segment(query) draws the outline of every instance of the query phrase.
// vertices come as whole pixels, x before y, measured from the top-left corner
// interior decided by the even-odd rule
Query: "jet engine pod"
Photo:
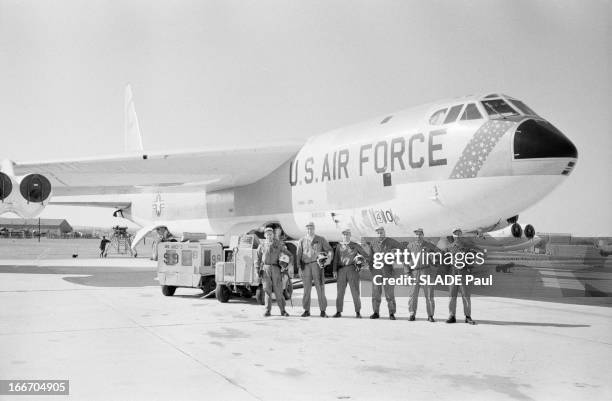
[[[533,226],[529,224],[527,224],[524,229],[524,233],[525,235],[528,239],[532,239],[535,235],[535,230]]]
[[[521,226],[517,223],[513,223],[511,227],[511,231],[512,235],[516,238],[520,238],[522,236],[523,230]]]
[[[4,201],[11,193],[13,188],[13,185],[10,177],[6,174],[2,172],[0,172],[0,201]]]
[[[23,198],[27,200],[28,203],[41,203],[48,199],[51,193],[51,183],[47,178],[39,174],[30,174],[22,178],[20,185],[20,191]]]

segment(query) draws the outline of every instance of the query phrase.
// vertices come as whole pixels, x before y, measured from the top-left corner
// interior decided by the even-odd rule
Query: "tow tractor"
[[[232,236],[230,240],[230,245],[226,252],[225,259],[217,262],[215,271],[216,291],[216,296],[219,301],[224,303],[229,301],[232,296],[238,296],[249,298],[255,295],[257,302],[262,305],[266,302],[262,282],[257,273],[255,266],[256,254],[259,243],[258,238],[252,234],[237,236]],[[290,265],[287,274],[283,274],[284,298],[290,300],[293,289],[292,280],[293,269]]]
[[[224,260],[224,252],[223,245],[219,242],[209,241],[201,242],[160,242],[157,247],[158,255],[158,279],[164,296],[172,296],[178,287],[189,288],[201,288],[206,297],[215,291],[215,266],[217,262]]]

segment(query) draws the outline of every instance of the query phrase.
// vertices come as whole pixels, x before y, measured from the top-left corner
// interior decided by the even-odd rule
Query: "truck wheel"
[[[287,281],[287,286],[285,290],[283,291],[283,295],[285,299],[286,300],[290,300],[292,296],[293,289],[293,285],[291,279],[289,279],[288,283]]]
[[[263,305],[265,304],[265,295],[262,284],[257,288],[255,295],[256,299],[258,304]]]
[[[231,296],[231,292],[229,288],[225,285],[218,284],[216,288],[216,297],[218,301],[224,303],[228,302]]]
[[[173,286],[170,286],[164,285],[160,288],[162,288],[162,291],[163,295],[168,296],[173,296],[175,292],[177,287]]]

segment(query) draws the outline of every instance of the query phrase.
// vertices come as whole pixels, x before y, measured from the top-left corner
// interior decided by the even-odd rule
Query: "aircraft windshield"
[[[525,104],[521,101],[514,99],[509,99],[510,102],[523,113],[527,115],[537,115],[536,113]]]
[[[502,99],[489,99],[481,101],[489,116],[493,116],[502,117],[513,115],[519,115],[507,102]]]

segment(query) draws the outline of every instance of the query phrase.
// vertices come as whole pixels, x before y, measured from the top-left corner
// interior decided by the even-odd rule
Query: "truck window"
[[[204,251],[203,264],[205,266],[210,266],[211,264],[211,251],[212,250],[208,249]]]
[[[192,251],[190,250],[182,250],[181,253],[181,265],[184,266],[191,266],[192,264],[193,259],[192,256]]]

